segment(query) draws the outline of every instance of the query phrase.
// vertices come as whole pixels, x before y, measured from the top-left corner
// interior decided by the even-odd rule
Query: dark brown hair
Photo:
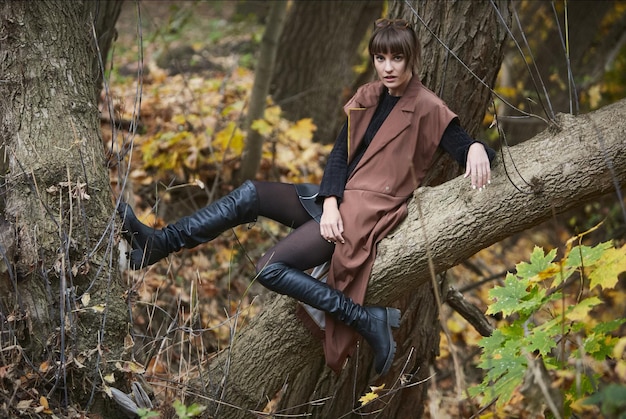
[[[417,74],[421,65],[421,45],[414,30],[412,28],[410,23],[403,19],[378,19],[375,23],[375,27],[369,42],[369,53],[372,58],[377,54],[402,54],[407,61],[407,66],[412,70],[413,74]]]

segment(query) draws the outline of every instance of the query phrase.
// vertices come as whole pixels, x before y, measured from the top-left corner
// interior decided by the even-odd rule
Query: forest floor
[[[160,2],[142,2],[139,16],[134,2],[126,2],[117,25],[118,33],[108,67],[108,91],[117,121],[123,128],[113,128],[106,113],[103,124],[104,142],[112,156],[128,153],[110,173],[114,190],[124,194],[147,223],[162,226],[228,192],[237,163],[238,140],[242,138],[237,129],[254,77],[253,66],[262,28],[256,19],[237,9],[237,2]],[[143,347],[143,362],[148,373],[174,382],[193,368],[192,361],[182,362],[180,352],[171,347],[163,350],[163,334],[173,326],[202,324],[205,329],[194,344],[204,352],[214,352],[227,345],[233,332],[227,319],[239,312],[239,328],[260,311],[266,292],[250,280],[254,275],[254,261],[288,230],[271,222],[259,221],[254,228],[241,227],[224,234],[207,246],[181,252],[147,270],[127,273],[129,284],[135,294],[135,345]],[[503,283],[506,272],[514,271],[517,263],[528,259],[535,245],[548,250],[563,249],[568,239],[577,231],[585,231],[602,219],[611,217],[611,204],[593,203],[490,246],[448,272],[449,281],[483,312],[487,309],[490,288]],[[430,386],[426,416],[435,418],[460,417],[458,390],[456,384],[452,350],[462,354],[463,385],[468,387],[480,381],[478,332],[448,306],[443,306],[441,317],[449,332],[449,340],[443,333],[434,384]],[[305,122],[291,123],[276,116],[274,130],[281,134],[298,133],[302,141],[277,141],[266,150],[260,176],[270,180],[319,182],[323,171],[322,163],[330,148],[310,142],[311,126]],[[505,408],[507,417],[528,417],[524,400],[517,392]],[[607,222],[587,238],[588,242],[598,243],[616,234],[614,223]],[[622,299],[611,306],[615,317],[624,317],[626,303]],[[491,408],[482,413],[484,417],[505,417]],[[164,389],[158,394],[165,403],[173,394]],[[131,121],[139,122],[136,132],[132,133]],[[174,333],[170,340],[175,343],[181,336]],[[134,119],[140,103],[140,119]],[[250,10],[255,15],[263,10]]]

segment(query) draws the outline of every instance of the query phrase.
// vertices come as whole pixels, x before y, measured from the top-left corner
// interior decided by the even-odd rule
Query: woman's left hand
[[[465,178],[470,177],[472,188],[481,190],[487,186],[490,182],[490,177],[491,173],[490,168],[490,162],[484,146],[481,143],[477,142],[470,146],[468,153],[466,164],[466,171],[464,175]]]

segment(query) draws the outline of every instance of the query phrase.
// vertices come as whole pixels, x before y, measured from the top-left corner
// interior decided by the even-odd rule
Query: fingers
[[[343,233],[344,229],[343,228],[343,224],[341,219],[339,219],[336,228],[334,239],[333,241],[336,242],[345,243],[345,240],[342,233]]]
[[[335,199],[330,200],[327,198],[324,203],[324,208],[320,222],[320,233],[323,238],[329,242],[338,243],[345,243],[345,240],[343,236],[344,228],[343,221]]]
[[[477,189],[481,190],[486,187],[489,182],[490,184],[490,172],[489,168],[481,165],[476,168],[475,172],[472,177],[472,185],[473,189]]]
[[[490,163],[484,147],[479,143],[474,143],[469,149],[467,158],[466,167],[465,178],[470,177],[472,189],[476,189],[481,190],[491,183],[490,177],[491,177]]]
[[[470,177],[472,189],[477,189],[481,190],[491,183],[491,173],[490,168],[488,163],[486,164],[478,164],[473,166],[468,166],[468,167],[464,175],[465,178]]]
[[[329,242],[338,243],[345,243],[345,240],[342,234],[344,230],[343,225],[341,218],[331,221],[322,220],[320,224],[320,233],[322,237]]]
[[[345,240],[343,236],[343,226],[335,224],[334,226],[326,226],[326,228],[321,228],[320,231],[322,237],[329,242],[338,243],[345,243]]]

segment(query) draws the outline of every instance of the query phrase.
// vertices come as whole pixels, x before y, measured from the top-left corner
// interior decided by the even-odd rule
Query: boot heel
[[[398,328],[400,324],[400,320],[401,314],[400,310],[395,308],[386,308],[388,325],[389,324],[392,328]]]

